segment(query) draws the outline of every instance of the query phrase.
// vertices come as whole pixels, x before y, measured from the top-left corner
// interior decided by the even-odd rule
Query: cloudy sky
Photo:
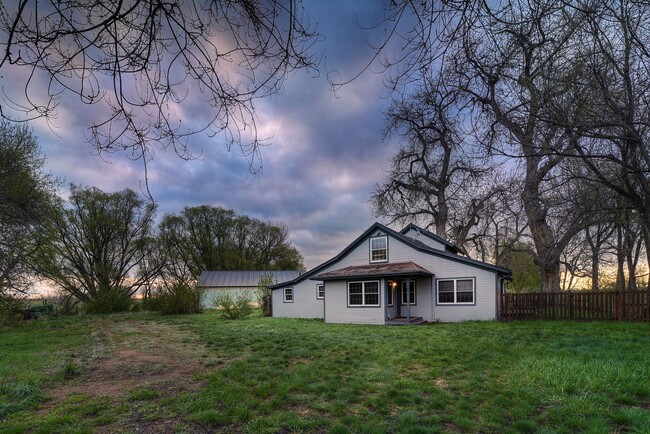
[[[389,159],[396,150],[397,142],[382,141],[383,113],[389,104],[382,74],[369,72],[334,93],[327,82],[326,69],[338,71],[343,79],[353,77],[370,60],[372,53],[366,41],[369,33],[359,28],[378,21],[382,15],[381,2],[340,0],[334,1],[307,0],[303,5],[323,38],[314,48],[323,58],[320,75],[303,71],[291,75],[280,94],[256,103],[260,134],[271,139],[271,144],[262,149],[263,171],[253,174],[249,171],[249,163],[237,148],[228,151],[223,137],[195,137],[191,143],[191,150],[201,153],[201,159],[184,161],[171,151],[158,150],[149,165],[150,191],[159,205],[159,215],[178,212],[185,206],[207,204],[234,209],[237,213],[284,224],[289,228],[291,241],[303,255],[308,269],[333,256],[375,221],[368,203],[371,189],[384,177]],[[54,129],[48,128],[44,122],[35,122],[33,126],[47,158],[47,168],[55,175],[70,183],[96,186],[109,192],[130,188],[141,191],[144,177],[142,163],[119,154],[98,157],[84,138],[86,123],[81,106],[61,106]],[[209,109],[198,105],[197,110]]]

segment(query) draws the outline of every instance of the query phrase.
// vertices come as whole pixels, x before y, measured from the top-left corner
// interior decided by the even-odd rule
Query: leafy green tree
[[[288,232],[285,226],[237,215],[234,211],[206,205],[194,207],[185,207],[179,215],[171,214],[165,216],[159,226],[159,237],[165,251],[169,255],[163,268],[163,275],[185,281],[189,278],[197,280],[203,270],[247,270],[264,269],[271,270],[303,268],[302,255],[288,242]]]
[[[503,263],[499,264],[512,270],[512,282],[509,283],[508,290],[515,292],[538,292],[541,284],[541,277],[539,273],[534,259],[533,248],[530,244],[522,243],[517,243],[502,256]]]
[[[13,125],[3,120],[0,124],[0,299],[18,294],[28,294],[37,248],[41,245],[47,244],[50,233],[47,218],[53,207],[55,194],[55,180],[48,174],[43,171],[44,159],[40,153],[36,138],[26,125]]]
[[[105,312],[125,310],[130,307],[132,295],[159,270],[154,267],[141,267],[154,248],[152,236],[156,206],[150,202],[146,202],[130,189],[115,193],[107,193],[97,188],[72,185],[70,199],[52,219],[56,236],[50,248],[44,249],[40,272],[50,280],[86,304],[90,311]]]

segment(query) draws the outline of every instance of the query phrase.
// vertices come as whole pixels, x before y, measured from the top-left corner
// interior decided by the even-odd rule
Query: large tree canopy
[[[5,121],[0,123],[0,296],[28,292],[34,257],[38,246],[46,242],[49,234],[47,220],[52,207],[54,194],[54,183],[52,178],[43,171],[44,160],[40,155],[36,139],[26,126],[15,126]]]
[[[89,306],[90,310],[103,311],[123,310],[130,302],[130,297],[150,279],[157,269],[140,267],[150,255],[153,248],[152,234],[156,207],[153,203],[144,200],[130,189],[115,193],[107,193],[93,187],[80,187],[72,185],[69,202],[51,216],[57,232],[54,242],[43,249],[43,258],[40,263],[42,275]]]
[[[147,158],[153,143],[173,147],[181,156],[188,157],[186,139],[195,132],[224,133],[229,144],[238,143],[247,155],[256,154],[259,142],[255,126],[254,99],[278,92],[289,72],[297,68],[311,68],[318,62],[307,52],[315,39],[299,0],[174,0],[163,2],[152,0],[19,0],[0,3],[0,77],[11,80],[12,86],[4,86],[0,112],[6,119],[56,118],[59,104],[79,103],[94,107],[89,127],[89,137],[100,151],[128,150],[137,158]],[[187,119],[183,111],[195,104],[205,104],[202,119]]]
[[[197,279],[203,270],[270,270],[303,269],[301,254],[288,242],[288,232],[285,226],[266,222],[239,215],[232,210],[204,205],[195,207],[187,207],[178,215],[166,215],[160,225],[160,242],[168,256],[164,274],[180,281],[185,281],[189,278]]]

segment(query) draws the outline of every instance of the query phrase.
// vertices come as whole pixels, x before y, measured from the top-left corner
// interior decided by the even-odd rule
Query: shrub
[[[24,299],[7,295],[0,295],[0,325],[12,323],[23,318],[23,311],[26,309],[27,305]]]
[[[203,296],[203,288],[183,283],[179,283],[174,285],[164,286],[159,286],[152,290],[149,296],[142,300],[142,308],[150,310],[159,311],[165,314],[189,314],[202,312],[202,307],[201,303]]]
[[[59,290],[56,294],[52,301],[55,307],[55,311],[57,315],[61,315],[65,316],[72,315],[78,315],[80,312],[80,304],[79,299],[75,297],[71,294],[63,290]]]
[[[111,288],[111,289],[103,291],[96,295],[93,300],[85,304],[86,311],[89,313],[109,313],[129,311],[132,308],[134,300],[128,293],[128,292],[121,288]]]
[[[241,319],[251,314],[253,300],[251,294],[247,292],[243,292],[235,294],[226,291],[218,294],[214,298],[214,306],[218,311],[221,316],[225,319]]]
[[[256,296],[258,305],[262,307],[263,316],[269,317],[272,316],[271,290],[268,286],[273,285],[277,281],[272,273],[261,277],[257,287]]]

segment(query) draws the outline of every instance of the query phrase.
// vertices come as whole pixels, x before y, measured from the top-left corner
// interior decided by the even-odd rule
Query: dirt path
[[[82,354],[71,355],[71,363],[78,368],[78,373],[59,387],[47,392],[51,398],[38,413],[46,414],[60,406],[80,404],[93,400],[112,406],[128,403],[128,410],[116,410],[114,420],[95,428],[95,432],[176,432],[181,422],[185,433],[196,430],[167,411],[162,411],[152,417],[152,411],[156,410],[166,398],[185,392],[190,392],[200,387],[205,377],[205,362],[208,357],[208,352],[203,344],[191,332],[182,330],[175,326],[157,322],[125,319],[115,320],[108,318],[100,320],[93,338],[94,344]]]

